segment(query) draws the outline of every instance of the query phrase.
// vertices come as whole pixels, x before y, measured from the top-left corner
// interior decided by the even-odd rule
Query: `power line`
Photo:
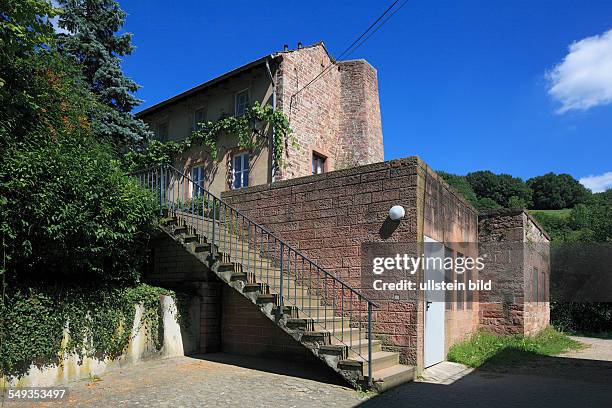
[[[385,17],[397,4],[401,0],[395,0],[360,36],[356,39],[338,56],[337,60],[339,60],[345,56],[350,54],[356,50],[362,45],[376,32],[396,13],[406,4],[408,0],[406,0],[390,14],[385,19]],[[290,113],[294,98],[301,92],[321,77],[334,66],[333,61],[315,77],[291,96],[290,105]],[[384,18],[384,19],[377,27],[376,25]]]

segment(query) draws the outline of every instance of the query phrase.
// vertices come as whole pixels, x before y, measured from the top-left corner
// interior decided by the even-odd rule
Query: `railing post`
[[[372,303],[368,301],[368,387],[372,387],[373,383],[372,372]]]
[[[212,235],[211,250],[211,254],[213,258],[216,256],[215,243],[215,228],[216,208],[216,199],[214,196],[212,199],[213,202],[212,207]]]
[[[282,317],[283,313],[283,307],[284,299],[283,301],[284,296],[283,291],[283,284],[284,278],[283,274],[284,274],[283,270],[284,254],[284,242],[280,240],[280,289],[278,303],[277,317],[279,318]]]
[[[160,210],[160,215],[163,215],[164,195],[165,197],[164,190],[164,186],[165,174],[164,167],[163,164],[160,168],[160,179],[159,183],[160,187],[159,186],[160,192],[159,190]]]

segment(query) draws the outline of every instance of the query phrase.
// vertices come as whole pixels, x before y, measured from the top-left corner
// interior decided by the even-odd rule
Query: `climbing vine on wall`
[[[75,353],[81,358],[94,356],[99,359],[119,357],[126,349],[129,343],[135,315],[135,304],[143,304],[144,310],[140,328],[159,350],[163,339],[163,323],[160,317],[160,295],[170,295],[176,300],[175,292],[143,284],[132,287],[64,287],[47,285],[43,287],[14,287],[5,295],[2,313],[3,324],[0,328],[0,376],[9,377],[18,377],[26,374],[31,363],[41,367],[53,364],[61,364],[61,355]],[[63,344],[63,331],[67,327],[70,334],[68,344]]]
[[[261,129],[270,126],[273,130],[273,157],[277,166],[283,166],[283,153],[287,143],[294,143],[288,118],[282,111],[276,110],[270,105],[256,103],[248,108],[243,115],[238,117],[232,116],[222,118],[216,121],[201,122],[188,138],[180,142],[174,141],[163,142],[156,140],[151,141],[146,149],[142,151],[127,153],[124,157],[124,163],[127,170],[132,171],[161,164],[172,164],[177,155],[195,145],[202,145],[210,155],[213,160],[217,160],[218,150],[218,135],[224,133],[237,136],[239,148],[250,149],[255,148],[258,138],[263,138],[264,130],[254,131],[254,125],[259,124]]]

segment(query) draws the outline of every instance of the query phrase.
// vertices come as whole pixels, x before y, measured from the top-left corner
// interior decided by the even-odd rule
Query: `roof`
[[[239,74],[246,71],[264,64],[269,60],[273,59],[283,54],[297,51],[301,49],[310,48],[318,46],[322,46],[325,51],[331,60],[334,61],[333,57],[332,57],[322,41],[299,48],[285,51],[281,51],[261,57],[226,73],[194,87],[190,89],[158,103],[135,114],[136,118],[141,118],[166,106],[184,99],[190,96],[216,84]]]
[[[202,90],[225,80],[238,74],[263,64],[269,59],[274,57],[274,55],[268,55],[248,63],[224,74],[181,93],[158,103],[135,114],[136,118],[141,118],[146,115],[154,112],[168,105],[188,97]]]

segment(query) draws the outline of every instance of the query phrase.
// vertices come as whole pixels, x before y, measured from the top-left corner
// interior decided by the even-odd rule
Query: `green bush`
[[[133,282],[138,280],[138,272],[146,256],[146,242],[156,223],[156,200],[122,172],[108,144],[92,139],[89,119],[91,111],[103,109],[83,86],[76,71],[62,59],[51,54],[40,53],[14,64],[7,79],[12,78],[0,93],[3,103],[0,107],[0,116],[8,119],[0,124],[0,146],[3,150],[0,159],[0,225],[5,263],[0,268],[5,269],[9,280],[25,279],[66,280],[104,280]],[[25,83],[14,76],[29,78]],[[28,98],[19,98],[18,89]]]
[[[555,326],[565,331],[593,333],[612,332],[612,303],[595,302],[591,303],[555,302],[551,302],[551,323]]]

